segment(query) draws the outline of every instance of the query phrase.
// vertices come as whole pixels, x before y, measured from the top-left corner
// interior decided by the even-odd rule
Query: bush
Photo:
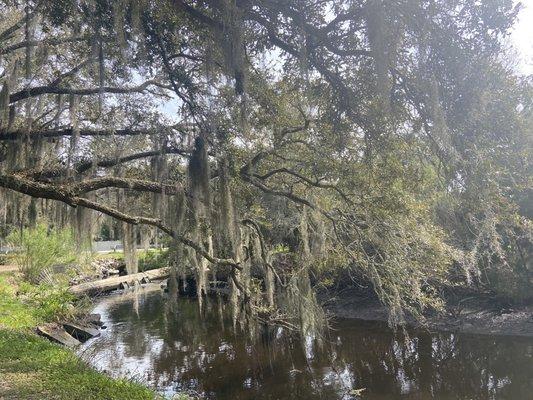
[[[71,317],[79,310],[73,304],[76,298],[73,294],[69,292],[67,286],[54,286],[46,284],[34,285],[26,282],[20,283],[18,294],[24,301],[27,304],[34,306],[34,312],[37,317],[44,321],[50,321],[59,320]]]
[[[162,268],[168,266],[169,258],[168,250],[159,250],[156,249],[152,250],[147,250],[142,252],[139,257],[139,271],[145,271]]]
[[[35,228],[11,233],[8,238],[11,245],[20,249],[14,258],[14,262],[18,265],[26,280],[33,283],[38,283],[44,274],[51,272],[51,267],[57,265],[68,265],[77,261],[77,255],[75,242],[71,231],[67,229],[50,229],[44,224],[39,224]]]

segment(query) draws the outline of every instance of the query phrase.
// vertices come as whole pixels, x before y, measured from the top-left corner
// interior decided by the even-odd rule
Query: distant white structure
[[[101,241],[93,242],[92,248],[94,252],[108,252],[121,251],[123,250],[123,246],[122,241],[118,240],[120,241]]]

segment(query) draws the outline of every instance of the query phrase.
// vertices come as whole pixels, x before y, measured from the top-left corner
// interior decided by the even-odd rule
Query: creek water
[[[337,320],[321,345],[312,339],[298,339],[279,328],[270,328],[254,335],[233,329],[229,306],[212,299],[200,316],[197,302],[185,298],[172,303],[164,292],[154,287],[102,298],[95,305],[94,312],[100,313],[107,327],[99,337],[86,342],[80,350],[80,355],[93,366],[114,376],[135,379],[146,384],[169,397],[178,392],[195,393],[209,399],[361,399],[365,400],[406,399],[420,400],[433,399],[498,399],[533,400],[533,339],[529,338],[410,331],[407,335],[391,331],[385,324],[352,320]]]

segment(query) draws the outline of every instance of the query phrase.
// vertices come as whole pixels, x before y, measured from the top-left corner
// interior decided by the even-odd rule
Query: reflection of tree
[[[483,336],[465,335],[439,335],[433,346],[434,364],[437,366],[434,379],[434,390],[444,394],[453,393],[457,391],[475,394],[476,398],[496,398],[525,399],[533,393],[533,355],[527,341],[516,338],[501,338],[497,339]]]
[[[366,398],[419,398],[423,399],[460,398],[485,399],[507,398],[512,399],[526,398],[532,393],[533,355],[527,340],[518,341],[514,338],[493,338],[482,336],[474,336],[446,334],[411,333],[411,338],[405,338],[400,335],[394,336],[381,327],[378,331],[341,329],[340,337],[344,344],[342,351],[343,358],[351,361],[359,387],[367,387]]]
[[[199,313],[197,304],[183,299],[173,306],[158,292],[144,294],[138,296],[138,316],[133,310],[133,298],[109,306],[107,313],[109,319],[114,322],[113,335],[94,342],[95,352],[108,358],[101,366],[113,368],[136,365],[141,369],[142,377],[159,388],[194,389],[216,399],[272,399],[287,398],[310,399],[347,399],[351,388],[366,388],[363,399],[455,399],[459,398],[484,399],[525,399],[533,390],[530,380],[533,372],[531,343],[526,340],[418,332],[411,332],[408,337],[400,333],[394,334],[384,325],[376,323],[340,322],[326,346],[313,348],[313,358],[307,359],[301,342],[272,328],[259,334],[254,338],[235,332],[224,304],[213,301],[205,308],[203,318]]]

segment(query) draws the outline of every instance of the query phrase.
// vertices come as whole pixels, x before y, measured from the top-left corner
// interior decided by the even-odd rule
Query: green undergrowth
[[[14,278],[9,276],[0,276],[0,329],[6,328],[19,329],[31,328],[44,321],[39,315],[34,305],[23,301],[16,295],[17,287],[14,281]]]
[[[15,264],[15,254],[0,254],[0,266],[5,265],[11,265]]]
[[[148,250],[143,250],[139,255],[139,271],[146,271],[166,267],[168,266],[169,257],[168,250],[164,249],[163,250],[157,249],[152,249]]]
[[[78,313],[83,311],[86,304],[82,301],[76,299],[64,286],[40,285],[33,285],[23,281],[19,281],[11,276],[0,276],[0,327],[18,329],[31,328],[43,322],[50,322],[75,317]]]
[[[79,265],[85,263],[84,256],[86,252],[80,251],[77,247],[72,230],[68,229],[50,229],[48,225],[44,223],[39,223],[35,228],[18,231],[14,231],[8,236],[7,240],[12,246],[19,249],[14,255],[13,262],[17,264],[26,281],[37,283],[41,281],[43,277],[52,275],[55,267],[59,267],[64,270],[68,270],[71,265]]]
[[[142,385],[125,379],[114,379],[92,369],[83,362],[70,350],[40,337],[33,333],[33,328],[40,323],[56,320],[66,314],[73,312],[73,298],[62,290],[44,286],[37,286],[19,282],[13,276],[0,276],[0,400],[27,399],[81,399],[85,400],[152,399],[158,398],[155,393]]]
[[[169,259],[168,249],[149,249],[147,250],[141,249],[137,251],[139,263],[139,271],[146,271],[160,268],[167,267]],[[98,260],[105,259],[113,259],[123,261],[124,259],[124,253],[121,251],[117,251],[115,252],[103,253],[97,254],[93,257]]]

